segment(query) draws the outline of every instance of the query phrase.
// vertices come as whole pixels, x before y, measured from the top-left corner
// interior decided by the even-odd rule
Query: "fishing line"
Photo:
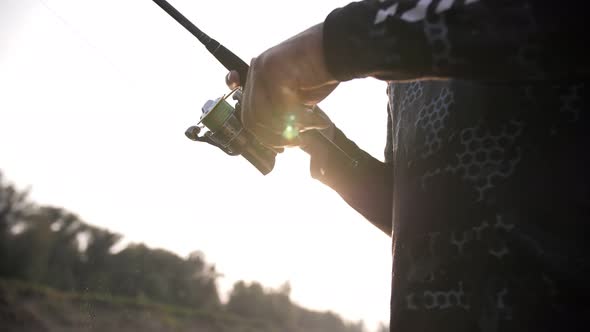
[[[66,29],[80,42],[86,46],[92,51],[96,53],[101,58],[110,66],[120,75],[124,77],[129,81],[129,75],[125,74],[109,57],[96,46],[82,33],[72,24],[63,16],[60,14],[53,8],[44,0],[36,0],[43,5],[42,6],[46,8],[49,13],[61,22]]]

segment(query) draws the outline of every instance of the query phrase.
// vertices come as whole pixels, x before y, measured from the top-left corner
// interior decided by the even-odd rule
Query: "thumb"
[[[301,131],[305,131],[315,129],[319,130],[328,128],[332,125],[331,121],[327,118],[322,116],[321,113],[314,111],[315,107],[313,108],[305,108],[298,112],[295,116],[291,115],[288,122]]]

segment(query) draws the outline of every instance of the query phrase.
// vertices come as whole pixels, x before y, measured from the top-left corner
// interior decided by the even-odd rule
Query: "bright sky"
[[[388,320],[391,261],[390,240],[342,201],[336,193],[309,177],[309,161],[305,154],[293,148],[279,156],[274,172],[265,177],[241,157],[230,158],[215,148],[185,139],[184,130],[198,120],[202,104],[227,92],[223,78],[227,71],[186,31],[150,0],[0,0],[0,170],[21,188],[32,186],[32,198],[40,203],[58,205],[77,213],[87,222],[125,235],[127,241],[142,242],[184,255],[194,250],[202,250],[224,275],[219,287],[226,292],[236,280],[256,280],[271,288],[290,280],[293,300],[312,309],[335,311],[350,320],[363,319],[369,327]],[[201,29],[247,60],[299,31],[323,20],[332,9],[346,4],[345,0],[251,1],[169,0]],[[339,127],[359,145],[381,161],[385,142],[386,114],[385,83],[372,80],[361,80],[343,84],[321,105]]]

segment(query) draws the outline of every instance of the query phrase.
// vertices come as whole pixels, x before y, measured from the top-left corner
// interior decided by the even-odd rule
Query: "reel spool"
[[[213,100],[208,100],[201,109],[203,113],[197,125],[189,127],[185,133],[190,140],[206,142],[219,148],[227,154],[232,156],[241,155],[253,165],[264,175],[270,173],[273,169],[275,164],[276,152],[260,143],[253,134],[245,130],[240,120],[239,111],[230,104],[226,99],[233,95],[234,99],[239,101],[242,92],[237,89],[235,89],[227,95]],[[202,136],[198,136],[204,128],[209,129]]]

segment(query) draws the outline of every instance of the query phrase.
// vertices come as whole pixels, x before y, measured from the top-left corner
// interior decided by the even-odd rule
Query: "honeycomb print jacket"
[[[590,319],[590,255],[585,243],[590,222],[590,125],[588,117],[588,35],[583,26],[584,2],[448,0],[390,1],[360,1],[331,12],[324,24],[324,50],[329,71],[341,81],[370,76],[390,81],[385,163],[366,154],[337,129],[336,140],[361,162],[356,168],[349,167],[325,151],[311,151],[311,175],[334,189],[353,207],[392,238],[393,267],[390,329],[395,332],[460,331],[564,331],[589,327]]]

